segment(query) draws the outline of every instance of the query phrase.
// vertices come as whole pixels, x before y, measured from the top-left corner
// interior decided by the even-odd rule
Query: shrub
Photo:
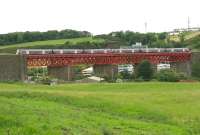
[[[126,80],[130,80],[134,79],[134,75],[130,73],[127,71],[123,71],[119,73],[118,78]]]
[[[182,73],[178,73],[173,70],[169,69],[163,69],[159,71],[156,76],[158,81],[167,82],[178,82],[178,81],[187,79],[187,77]]]
[[[148,81],[152,79],[153,75],[153,70],[152,66],[150,62],[146,60],[145,60],[141,62],[138,66],[136,70],[136,76],[137,78],[141,78],[145,81]]]

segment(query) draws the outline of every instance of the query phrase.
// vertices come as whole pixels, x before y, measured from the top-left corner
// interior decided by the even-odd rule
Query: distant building
[[[130,49],[143,48],[147,48],[149,46],[145,45],[141,45],[143,44],[140,42],[136,42],[136,43],[130,46],[120,46],[120,49]]]
[[[158,64],[157,67],[158,72],[159,71],[163,69],[170,69],[170,64]]]
[[[185,28],[175,29],[172,31],[167,33],[170,35],[177,35],[184,32],[196,32],[200,31],[200,27],[193,27],[189,28]]]
[[[130,73],[133,73],[133,65],[128,64],[126,65],[118,65],[118,72],[122,72],[126,71]]]
[[[83,70],[82,69],[82,74],[86,76],[88,76],[92,75],[93,71],[93,67],[88,67],[90,68],[87,68]]]

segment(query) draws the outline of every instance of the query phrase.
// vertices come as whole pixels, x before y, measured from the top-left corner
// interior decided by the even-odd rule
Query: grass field
[[[47,47],[51,48],[49,47],[53,47],[57,46],[62,45],[66,42],[68,41],[69,43],[74,44],[82,42],[87,42],[85,41],[94,42],[104,42],[104,40],[99,38],[85,37],[81,38],[65,39],[51,40],[43,41],[39,41],[23,43],[18,44],[8,45],[0,46],[0,53],[16,53],[16,50],[20,48],[41,48],[49,46]]]
[[[0,83],[0,135],[200,135],[200,83],[135,83],[113,84],[70,84],[54,86],[34,85],[22,84],[18,83],[12,84]]]

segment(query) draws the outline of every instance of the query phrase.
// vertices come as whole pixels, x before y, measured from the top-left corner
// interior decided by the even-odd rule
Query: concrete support
[[[133,74],[136,74],[137,72],[138,64],[134,64],[133,67]]]
[[[108,77],[112,79],[114,79],[118,74],[118,65],[111,65],[107,64],[105,65],[94,65],[93,68],[94,74],[101,77]]]
[[[159,65],[155,64],[152,64],[152,66],[154,73],[157,73],[157,66]]]
[[[56,79],[67,81],[71,81],[73,77],[73,68],[70,66],[66,66],[64,67],[50,67],[46,68],[48,69],[48,75],[53,78],[58,78]]]
[[[0,55],[0,81],[24,81],[26,79],[26,75],[27,69],[26,60],[25,56],[17,55]]]
[[[20,59],[20,76],[22,77],[20,77],[22,81],[28,80],[27,79],[27,60],[26,56],[22,56],[21,54]]]
[[[177,62],[179,63],[172,63],[170,64],[170,68],[175,70],[177,72],[181,72],[188,76],[191,76],[191,62],[189,61],[183,63]]]

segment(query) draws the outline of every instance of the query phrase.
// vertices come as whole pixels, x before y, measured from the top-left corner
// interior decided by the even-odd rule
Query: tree
[[[167,37],[167,33],[165,32],[158,34],[158,39],[161,40],[165,40]]]
[[[141,78],[146,81],[148,81],[152,79],[153,75],[153,69],[151,63],[147,60],[145,60],[141,62],[138,66],[136,70],[136,76],[137,78]]]
[[[56,39],[71,38],[86,37],[91,36],[91,33],[90,33],[86,31],[80,31],[70,30],[69,29],[60,31],[53,30],[45,32],[41,32],[37,31],[33,32],[26,31],[28,32],[17,32],[5,34],[0,34],[0,45],[7,45],[11,44],[27,42],[38,41],[47,40]]]
[[[120,72],[121,79],[130,80],[134,78],[133,74],[129,73],[126,69],[125,71]]]
[[[183,32],[184,33],[180,33],[179,36],[180,41],[182,44],[185,40],[185,38],[186,34]]]

